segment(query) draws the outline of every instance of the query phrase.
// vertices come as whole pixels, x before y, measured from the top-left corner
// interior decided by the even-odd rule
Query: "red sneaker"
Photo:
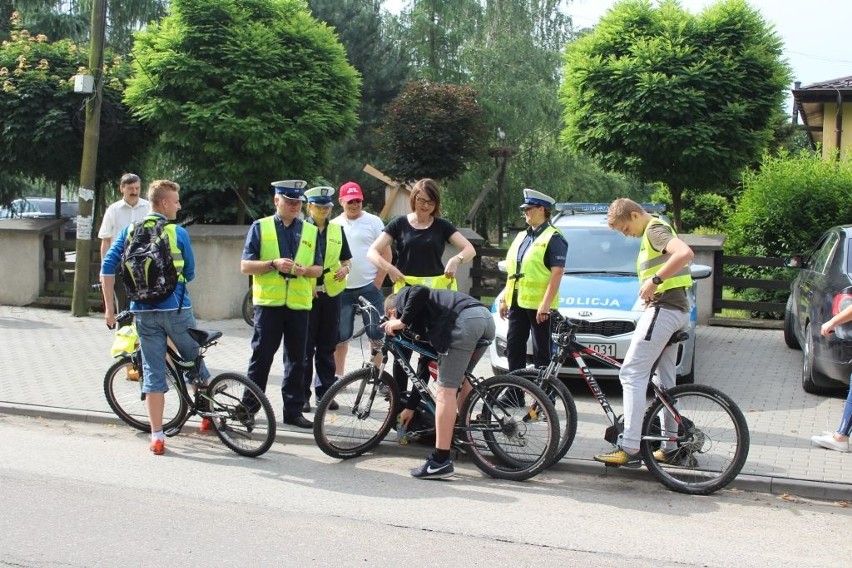
[[[213,424],[210,419],[205,417],[206,418],[202,418],[198,431],[202,433],[205,433],[213,431]]]
[[[164,440],[155,440],[150,443],[149,447],[150,451],[157,455],[163,455],[165,450],[165,444]]]

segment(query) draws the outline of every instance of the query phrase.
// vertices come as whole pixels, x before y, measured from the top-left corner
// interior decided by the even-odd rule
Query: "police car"
[[[565,316],[585,320],[577,335],[578,341],[620,361],[624,359],[643,306],[638,294],[640,286],[636,270],[636,259],[639,251],[640,239],[626,236],[608,227],[606,216],[608,204],[590,203],[557,203],[551,222],[564,236],[569,245],[564,275],[561,282],[557,309]],[[678,344],[677,372],[679,384],[694,382],[696,306],[694,285],[688,292],[691,314],[688,340]],[[499,316],[498,304],[502,296],[502,291],[491,308],[497,329],[495,339],[488,348],[494,374],[503,374],[507,371],[506,344],[508,323]],[[617,378],[619,370],[600,367],[589,358],[587,362],[596,378]],[[692,264],[691,269],[692,278],[696,280],[709,277],[712,269],[708,266]],[[562,376],[576,376],[580,373],[572,360],[562,366]],[[663,214],[664,205],[642,204],[651,214]],[[527,344],[528,364],[532,365],[532,340]],[[501,269],[505,271],[505,262],[500,262]]]

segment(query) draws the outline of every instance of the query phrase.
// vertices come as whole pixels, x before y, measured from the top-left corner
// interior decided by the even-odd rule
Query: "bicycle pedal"
[[[164,430],[164,435],[167,437],[172,437],[176,435],[181,431],[181,427],[174,427]]]

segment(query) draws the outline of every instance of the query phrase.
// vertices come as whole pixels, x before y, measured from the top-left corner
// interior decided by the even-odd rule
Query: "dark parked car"
[[[832,227],[821,236],[812,250],[805,254],[791,256],[786,265],[800,269],[791,285],[791,292],[786,306],[784,320],[784,340],[789,347],[803,350],[802,386],[805,391],[812,393],[823,393],[849,385],[852,368],[852,323],[837,326],[835,333],[823,338],[820,332],[821,325],[833,316],[852,304],[852,225]]]
[[[36,197],[15,199],[7,209],[2,210],[2,218],[29,218],[44,219],[55,218],[56,201],[52,198]],[[64,226],[65,238],[70,239],[76,239],[76,230],[78,205],[77,201],[60,201],[60,217],[66,221]]]

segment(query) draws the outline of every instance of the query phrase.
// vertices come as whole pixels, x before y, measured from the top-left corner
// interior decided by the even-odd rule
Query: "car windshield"
[[[78,210],[78,201],[63,201],[61,204],[61,213],[62,217],[67,218],[76,217]]]
[[[568,251],[565,268],[565,273],[598,273],[603,272],[636,275],[636,260],[639,249],[640,240],[635,238],[627,237],[620,233],[606,227],[559,227],[568,242]]]

